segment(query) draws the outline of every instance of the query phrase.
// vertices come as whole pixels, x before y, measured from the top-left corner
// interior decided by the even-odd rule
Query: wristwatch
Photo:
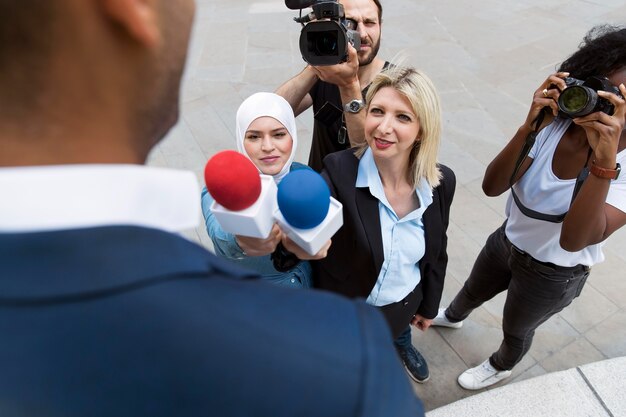
[[[344,111],[351,113],[358,113],[365,105],[364,101],[359,99],[354,99],[344,105]]]
[[[590,173],[600,178],[614,180],[618,178],[621,171],[621,166],[618,162],[615,169],[608,169],[600,167],[595,165],[595,161],[593,161],[590,168]]]

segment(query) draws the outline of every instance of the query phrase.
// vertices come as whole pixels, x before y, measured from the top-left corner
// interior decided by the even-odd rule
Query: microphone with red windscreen
[[[238,235],[260,238],[266,238],[269,234],[274,223],[273,214],[275,210],[277,189],[274,181],[271,176],[260,174],[255,165],[246,156],[231,150],[227,150],[215,154],[206,164],[204,173],[207,190],[214,200],[210,208],[223,230]]]
[[[286,175],[278,186],[277,199],[278,208],[275,213],[275,217],[281,228],[291,240],[311,255],[315,255],[343,224],[341,203],[332,197],[325,181],[318,173],[309,169],[301,169],[293,171]]]

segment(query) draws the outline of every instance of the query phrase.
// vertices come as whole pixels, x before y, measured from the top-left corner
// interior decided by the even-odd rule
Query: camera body
[[[565,77],[566,88],[561,92],[557,102],[559,109],[559,115],[568,118],[573,118],[585,116],[591,113],[600,111],[612,116],[614,110],[614,106],[610,101],[598,96],[597,91],[600,90],[616,94],[621,97],[619,89],[612,84],[606,77],[592,76],[583,81],[572,77]]]
[[[304,60],[311,65],[318,66],[334,65],[346,61],[348,56],[348,45],[350,44],[358,50],[360,46],[360,37],[357,31],[353,29],[345,18],[343,5],[334,0],[326,0],[292,1],[286,0],[286,5],[290,8],[312,6],[313,12],[301,18],[294,18],[295,21],[304,25],[300,35],[299,42],[300,51]]]

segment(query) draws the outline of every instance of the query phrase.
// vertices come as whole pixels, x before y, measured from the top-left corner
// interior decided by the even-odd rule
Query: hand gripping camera
[[[346,61],[348,54],[348,43],[358,50],[360,46],[360,36],[356,30],[355,22],[345,19],[344,7],[335,0],[285,0],[285,4],[289,9],[296,10],[312,6],[313,12],[293,19],[303,25],[299,41],[300,51],[304,60],[311,65],[317,66],[334,65]]]
[[[564,117],[571,118],[581,117],[597,111],[601,111],[609,115],[613,115],[614,107],[612,103],[598,95],[596,91],[601,90],[615,94],[621,98],[620,90],[613,85],[606,77],[591,76],[585,81],[570,77],[565,78],[566,87],[560,94],[558,100],[559,114]]]

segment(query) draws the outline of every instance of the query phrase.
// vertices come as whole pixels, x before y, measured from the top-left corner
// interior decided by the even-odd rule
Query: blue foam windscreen
[[[285,176],[278,186],[277,200],[279,208],[284,218],[291,226],[301,229],[309,229],[318,226],[325,218],[328,212],[330,203],[330,191],[325,181],[319,174],[312,170],[308,169],[299,169],[291,172]]]

